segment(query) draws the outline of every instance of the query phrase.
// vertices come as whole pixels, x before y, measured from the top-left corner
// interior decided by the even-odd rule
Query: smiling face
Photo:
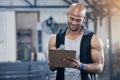
[[[84,21],[86,17],[85,15],[86,11],[85,7],[82,5],[78,3],[75,3],[71,5],[67,14],[68,22],[69,29],[72,31],[77,31],[82,28],[81,27],[81,26]]]

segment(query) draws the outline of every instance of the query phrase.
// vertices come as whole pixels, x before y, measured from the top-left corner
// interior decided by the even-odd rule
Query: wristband
[[[83,65],[82,62],[79,68],[80,70],[84,71],[85,69],[84,63]]]

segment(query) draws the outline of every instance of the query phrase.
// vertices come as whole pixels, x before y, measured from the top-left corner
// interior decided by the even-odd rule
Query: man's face
[[[76,31],[80,29],[85,17],[84,16],[80,17],[82,16],[75,16],[71,14],[68,13],[67,15],[68,17],[68,25],[71,31]]]

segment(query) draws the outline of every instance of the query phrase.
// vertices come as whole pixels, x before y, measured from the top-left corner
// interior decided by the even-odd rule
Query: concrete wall
[[[0,62],[3,61],[16,61],[16,35],[15,20],[15,12],[13,11],[4,11],[0,12],[0,35],[1,33],[0,37],[1,39],[0,46]]]
[[[44,8],[46,9],[40,8],[34,9],[28,8],[30,9],[26,8],[23,8],[19,9],[0,9],[0,31],[1,29],[0,34],[0,61],[7,61],[11,60],[12,61],[16,60],[16,38],[15,40],[16,36],[16,27],[15,23],[16,25],[15,16],[15,11],[39,11],[40,13],[40,22],[37,23],[40,23],[47,19],[51,16],[52,16],[57,23],[67,23],[67,19],[66,14],[67,8],[57,8],[59,9],[55,8],[56,9],[52,8],[53,9],[49,8]],[[118,36],[120,28],[119,26],[120,22],[119,24],[120,15],[116,16],[113,16],[112,19],[112,38],[113,44],[119,41],[120,41],[120,38]],[[101,27],[98,23],[98,33],[97,31],[98,36],[102,39],[105,46],[107,45],[108,35],[108,27],[107,20],[105,17],[102,22],[103,22],[103,24]],[[60,0],[38,0],[38,3],[36,4],[45,5],[65,5],[66,3]],[[16,5],[29,5],[23,0],[12,0],[12,3],[11,0],[0,0],[0,5],[10,5],[10,4],[14,5],[18,4]],[[43,46],[46,47],[48,43],[49,38],[50,34],[49,36],[43,36]],[[91,21],[89,27],[89,28],[93,30],[93,25]],[[30,2],[33,3],[33,1]],[[41,27],[41,25],[38,26]],[[47,39],[44,38],[48,37],[47,38]],[[11,46],[12,43],[12,48]],[[8,57],[9,55],[9,59]],[[99,21],[98,22],[99,24]]]
[[[112,16],[112,22],[111,20],[112,26],[111,30],[112,28],[112,40],[114,45],[116,42],[120,42],[120,38],[119,33],[120,35],[120,14],[118,15],[116,15]]]

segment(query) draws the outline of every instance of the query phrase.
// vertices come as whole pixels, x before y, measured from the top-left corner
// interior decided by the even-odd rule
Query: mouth
[[[75,31],[79,30],[80,26],[79,28],[79,25],[71,25],[73,24],[69,25],[69,27],[71,31]]]
[[[73,25],[69,26],[73,29],[76,29],[78,26]]]

